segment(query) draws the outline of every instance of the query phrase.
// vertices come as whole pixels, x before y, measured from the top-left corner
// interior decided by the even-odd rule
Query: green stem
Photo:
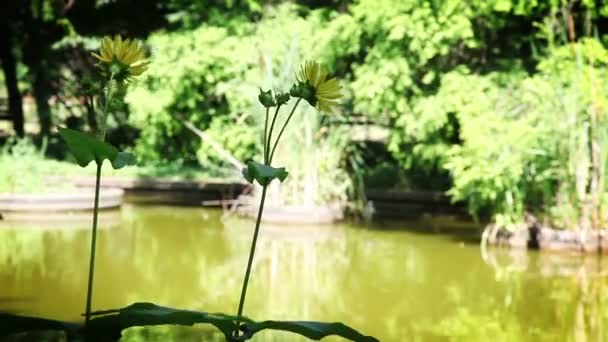
[[[266,107],[265,123],[264,128],[263,145],[264,143],[263,151],[264,159],[264,163],[267,163],[267,151],[269,147],[268,141],[267,139],[268,131],[267,133],[268,127],[269,107]]]
[[[97,228],[99,204],[99,197],[100,183],[102,163],[98,163],[97,166],[95,192],[94,207],[90,253],[90,258],[88,279],[87,294],[87,298],[85,312],[85,327],[87,326],[90,320],[93,285],[93,280],[95,261],[96,248]]]
[[[99,203],[100,182],[101,176],[101,172],[103,161],[97,163],[94,205],[92,231],[90,253],[89,272],[88,276],[87,295],[85,311],[85,327],[87,326],[91,318],[91,312],[92,298],[94,274],[96,250],[97,230]],[[106,133],[106,120],[109,102],[111,101],[112,93],[112,84],[114,76],[114,73],[112,73],[108,82],[107,87],[101,125],[100,139],[104,142]]]
[[[103,114],[101,122],[101,133],[100,138],[102,141],[105,140],[107,115],[108,105],[111,100],[112,96],[112,85],[114,74],[115,73],[112,73],[109,80],[107,84],[106,96],[104,104]]]
[[[273,156],[278,145],[280,139],[286,127],[289,122],[302,98],[298,98],[288,117],[283,125],[275,142],[269,156],[267,163],[269,165],[271,164]],[[269,141],[270,143],[270,139],[269,137]]]
[[[256,222],[255,228],[248,261],[247,267],[244,280],[240,297],[235,329],[233,337],[238,337],[239,331],[239,326],[242,319],[242,316],[245,300],[252,264],[256,247],[257,241],[265,199],[266,195],[267,185],[264,185],[263,188],[258,212]]]
[[[273,129],[278,115],[279,110],[281,106],[279,104],[276,109],[273,118],[268,135],[267,146],[270,147],[270,144],[272,136]],[[270,165],[269,150],[270,149],[266,149],[265,162],[265,164]]]

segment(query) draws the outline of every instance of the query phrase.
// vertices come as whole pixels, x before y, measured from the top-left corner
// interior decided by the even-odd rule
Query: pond
[[[344,224],[332,226],[263,225],[244,312],[253,319],[289,319],[341,321],[385,341],[486,341],[490,339],[497,341],[608,341],[608,287],[606,275],[608,260],[592,256],[561,255],[491,249],[482,255],[477,241],[478,229],[455,222],[417,221],[367,224]],[[191,208],[127,205],[119,211],[102,213],[93,306],[97,310],[121,307],[137,301],[148,301],[167,306],[230,313],[235,313],[252,231],[252,222],[232,217],[222,217],[222,211]],[[4,222],[0,227],[0,310],[67,320],[77,320],[84,308],[89,242],[88,222],[75,217],[70,223],[60,221],[10,225]],[[146,331],[136,330],[125,333],[124,341],[138,341],[143,336],[160,341],[198,341],[190,330],[163,327]],[[300,341],[291,335],[263,332],[253,341]]]

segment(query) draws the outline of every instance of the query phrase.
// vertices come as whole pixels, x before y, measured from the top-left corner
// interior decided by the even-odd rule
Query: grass
[[[31,141],[25,139],[7,143],[0,151],[0,193],[40,194],[56,192],[62,192],[74,190],[72,183],[60,184],[55,182],[51,184],[46,182],[45,178],[49,176],[80,177],[95,176],[96,169],[93,163],[84,168],[79,167],[75,162],[50,159],[44,156],[44,149],[38,150]],[[240,177],[236,174],[232,177],[220,177],[216,174],[199,168],[170,165],[154,166],[138,166],[122,169],[118,171],[113,169],[109,163],[105,163],[102,171],[104,176],[114,176],[140,178],[151,178],[167,180],[199,180],[225,182],[230,181],[240,181]]]

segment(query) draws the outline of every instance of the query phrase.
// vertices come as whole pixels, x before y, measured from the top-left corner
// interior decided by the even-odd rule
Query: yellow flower
[[[303,92],[300,97],[306,99],[312,106],[316,106],[319,110],[328,113],[332,113],[334,108],[339,105],[339,99],[343,96],[340,92],[341,87],[340,87],[336,78],[327,79],[327,72],[316,62],[308,61],[302,66],[297,78],[303,87],[304,83],[310,91],[310,94],[305,94],[308,92]]]
[[[139,41],[126,39],[124,41],[118,34],[112,39],[109,37],[104,37],[101,43],[99,54],[93,52],[93,56],[99,61],[99,64],[113,74],[116,80],[122,80],[141,75],[147,69],[149,62],[146,58],[144,50],[142,45]]]

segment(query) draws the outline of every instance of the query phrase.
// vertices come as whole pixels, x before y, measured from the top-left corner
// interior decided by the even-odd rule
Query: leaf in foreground
[[[122,309],[105,311],[91,314],[94,316],[99,316],[92,319],[88,328],[88,334],[95,336],[106,336],[110,338],[118,340],[120,338],[122,330],[136,326],[159,325],[173,324],[174,325],[192,325],[202,323],[211,324],[221,331],[228,338],[234,330],[236,317],[222,314],[215,314],[186,310],[182,310],[159,306],[151,303],[136,303]]]
[[[278,179],[282,182],[287,178],[288,174],[284,167],[279,168],[275,168],[271,166],[252,161],[247,162],[247,167],[243,168],[242,173],[244,177],[248,182],[253,183],[254,180],[258,181],[259,184],[263,186],[268,185],[273,179]]]
[[[92,312],[93,317],[86,329],[87,340],[96,341],[120,341],[122,331],[131,327],[136,327],[160,325],[180,325],[191,326],[195,324],[211,324],[223,333],[224,337],[229,341],[236,325],[236,316],[221,314],[216,314],[187,310],[183,310],[160,306],[150,303],[136,303],[121,309]],[[341,323],[329,323],[309,321],[271,321],[255,322],[243,316],[240,329],[244,334],[239,341],[249,340],[257,333],[265,329],[284,331],[301,335],[310,339],[317,340],[333,335],[342,337],[355,342],[378,342],[376,338],[364,335],[353,329]],[[83,336],[82,325],[33,317],[18,316],[0,313],[0,337],[25,332],[30,332],[46,330],[58,330],[65,331],[70,342]]]
[[[88,333],[98,337],[103,336],[116,340],[120,338],[122,330],[135,326],[162,325],[170,324],[175,325],[191,325],[203,323],[211,324],[221,331],[228,341],[235,327],[236,316],[221,314],[213,314],[202,312],[186,310],[182,310],[159,306],[151,303],[136,303],[122,309],[105,311],[91,314],[96,317],[91,320]],[[245,317],[240,320],[244,323],[239,327],[245,334],[245,340],[250,338],[256,333],[266,329],[285,331],[299,334],[311,339],[318,340],[328,336],[335,335],[357,342],[378,342],[374,337],[364,335],[341,323],[329,323],[306,321],[271,321],[255,322]]]
[[[114,169],[119,169],[129,165],[135,165],[135,157],[130,153],[118,151],[115,147],[105,142],[90,134],[66,128],[58,127],[59,133],[66,142],[70,151],[74,156],[78,164],[82,167],[86,167],[91,161],[95,161],[99,166],[105,160],[109,160]]]
[[[259,331],[266,329],[277,330],[290,332],[298,334],[314,340],[319,340],[328,336],[335,335],[357,342],[378,342],[376,338],[362,334],[350,327],[342,323],[330,323],[310,321],[265,321],[258,323],[248,323],[244,324],[244,331],[252,336]]]

